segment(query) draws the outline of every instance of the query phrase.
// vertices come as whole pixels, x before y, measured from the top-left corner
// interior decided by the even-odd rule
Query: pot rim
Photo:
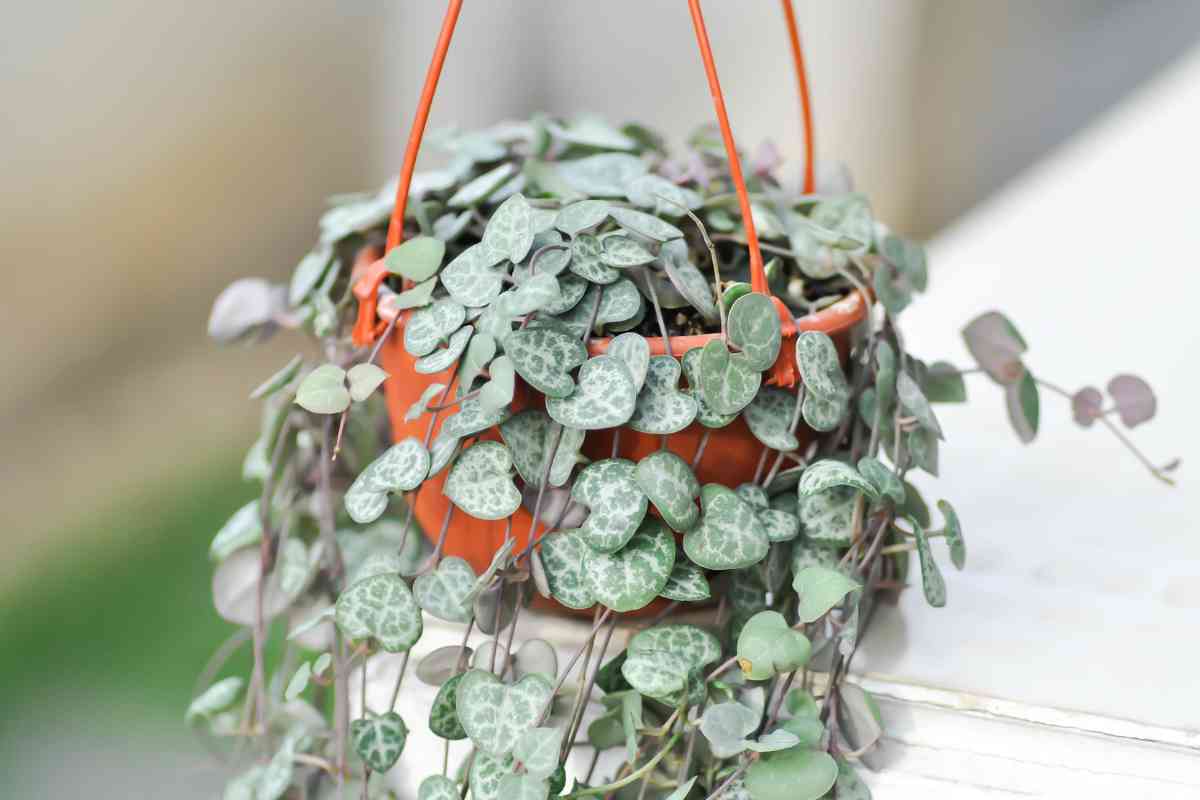
[[[817,331],[832,335],[854,327],[866,318],[868,305],[859,289],[853,289],[847,296],[815,313],[794,319],[796,332]],[[680,358],[691,350],[704,347],[708,342],[721,339],[721,332],[697,335],[670,337],[671,355]],[[606,352],[613,337],[592,338],[588,343],[589,355],[599,355]],[[649,346],[651,355],[666,355],[667,351],[662,336],[644,337]]]

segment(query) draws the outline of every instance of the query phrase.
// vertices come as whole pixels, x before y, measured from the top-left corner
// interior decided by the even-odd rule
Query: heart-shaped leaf
[[[744,675],[751,680],[764,680],[776,674],[798,669],[808,662],[811,652],[811,645],[805,634],[791,628],[782,614],[771,610],[757,612],[743,627],[737,641],[737,658]]]
[[[722,341],[715,339],[708,342],[701,351],[700,366],[700,387],[706,403],[716,412],[722,414],[735,414],[747,406],[757,394],[761,380],[761,373],[750,362],[744,353],[731,354]]]
[[[547,727],[539,727],[526,731],[514,746],[512,753],[516,762],[524,767],[525,772],[532,777],[543,779],[549,777],[558,766],[559,754],[564,731]]]
[[[623,278],[603,288],[603,294],[595,318],[595,327],[597,331],[607,324],[620,323],[635,317],[642,311],[643,302],[635,284],[630,280]],[[594,287],[594,291],[600,291],[600,287]]]
[[[492,214],[486,225],[481,243],[485,251],[487,260],[493,263],[506,259],[516,263],[522,261],[530,249],[535,232],[533,228],[532,210],[523,195],[518,193],[506,198]]]
[[[929,402],[926,398],[917,382],[905,370],[898,373],[896,386],[898,399],[902,408],[914,417],[919,425],[933,432],[940,438],[944,438],[939,424]]]
[[[558,276],[568,267],[571,256],[571,247],[557,230],[546,230],[535,235],[529,257],[515,267],[513,275],[515,281],[520,285],[532,275],[543,275]],[[553,214],[553,210],[546,210]]]
[[[716,305],[712,287],[705,275],[689,261],[687,244],[681,239],[668,242],[661,247],[659,261],[672,284],[689,304],[699,312],[706,322],[713,323],[719,321],[720,315]]]
[[[377,366],[368,362],[351,367],[346,374],[351,398],[356,402],[361,402],[367,399],[388,377],[388,373]]]
[[[646,264],[654,260],[655,256],[644,247],[632,238],[618,234],[605,237],[602,243],[603,247],[600,256],[600,260],[604,265],[618,269]]]
[[[384,258],[384,264],[390,272],[416,282],[422,282],[434,276],[441,264],[445,251],[445,243],[437,238],[426,236],[417,236],[390,250]]]
[[[660,593],[662,597],[681,602],[697,602],[711,598],[711,590],[703,570],[687,561],[678,557],[666,584]]]
[[[1114,400],[1115,408],[1124,426],[1132,428],[1153,418],[1156,412],[1157,402],[1153,390],[1145,380],[1135,375],[1121,374],[1112,378],[1107,385],[1107,390]]]
[[[456,191],[447,201],[447,205],[452,208],[461,208],[477,205],[489,197],[515,174],[518,168],[511,162],[505,162],[471,180]]]
[[[609,343],[606,354],[619,358],[624,361],[629,370],[634,382],[636,389],[640,392],[644,384],[650,361],[649,346],[645,338],[636,333],[629,332],[621,334],[613,338]]]
[[[1013,324],[1001,312],[989,311],[975,318],[963,329],[963,337],[968,349],[978,365],[997,383],[1008,387],[1018,383],[1026,373],[1020,357],[1027,349],[1027,345]]]
[[[511,360],[508,356],[501,356],[494,359],[489,366],[490,379],[479,389],[478,402],[484,413],[495,413],[506,409],[512,401],[515,389],[515,370]]]
[[[414,421],[426,413],[429,405],[436,397],[439,397],[446,388],[445,384],[437,383],[431,383],[422,393],[416,402],[410,405],[404,416],[404,421],[409,422]]]
[[[599,602],[617,612],[626,612],[639,609],[650,603],[664,588],[674,565],[676,553],[674,538],[658,520],[647,518],[625,547],[614,553],[588,552],[585,564],[585,576],[592,595]]]
[[[482,244],[477,244],[467,248],[449,263],[440,273],[440,280],[454,301],[468,307],[485,307],[499,296],[503,288],[504,268],[493,266],[494,262],[489,262]]]
[[[731,308],[728,319],[728,339],[740,349],[750,367],[760,372],[770,368],[777,358],[781,344],[781,322],[774,304],[767,295],[753,292],[738,299]]]
[[[799,596],[798,617],[804,623],[814,622],[843,600],[847,594],[861,589],[860,585],[837,569],[819,566],[808,566],[797,571],[793,579],[793,588]]]
[[[680,656],[668,651],[646,651],[637,653],[630,653],[621,665],[621,674],[637,692],[650,698],[663,699],[679,696],[687,687],[689,679],[689,669],[688,662]]]
[[[1089,386],[1081,389],[1072,396],[1072,410],[1075,421],[1081,426],[1086,428],[1091,426],[1093,422],[1103,414],[1103,395],[1098,389]]]
[[[429,723],[430,730],[439,737],[453,741],[467,738],[467,734],[459,719],[457,711],[457,693],[459,685],[467,673],[463,672],[452,676],[440,687],[431,707]]]
[[[454,365],[462,354],[472,337],[475,328],[468,325],[461,328],[450,336],[447,347],[437,349],[431,353],[417,360],[414,366],[415,372],[423,374],[435,374],[448,369]],[[353,382],[351,388],[353,394]]]
[[[431,302],[433,293],[438,284],[438,280],[436,276],[414,286],[410,289],[397,293],[384,292],[385,287],[381,287],[378,308],[380,318],[388,319],[404,310],[426,306]]]
[[[446,436],[458,438],[464,438],[492,427],[508,419],[511,413],[507,407],[491,410],[487,410],[482,406],[477,397],[462,401],[459,407],[459,411],[446,419],[441,428],[441,433]]]
[[[572,488],[572,498],[591,510],[577,533],[592,549],[603,552],[613,552],[622,548],[637,531],[647,511],[648,501],[635,480],[635,463],[624,459],[606,459],[589,464],[579,473]]]
[[[939,500],[937,506],[944,519],[944,534],[952,562],[957,569],[961,570],[965,565],[966,550],[961,527],[957,513],[949,502],[945,500]]]
[[[477,333],[470,340],[462,359],[458,374],[460,392],[470,392],[474,387],[474,382],[491,361],[496,354],[496,340],[490,335]]]
[[[503,519],[511,515],[520,507],[521,496],[513,482],[510,472],[513,466],[512,457],[507,447],[495,441],[480,441],[462,452],[459,456],[446,479],[443,491],[458,507],[477,519],[490,520]]]
[[[939,361],[930,365],[922,383],[924,393],[930,402],[937,403],[959,403],[966,402],[967,398],[965,382],[961,371],[947,362]]]
[[[448,645],[432,650],[421,659],[417,666],[417,677],[423,682],[431,686],[441,686],[461,671],[461,665],[467,664],[473,651],[470,647],[462,647],[458,645]]]
[[[547,397],[568,397],[575,389],[575,384],[569,373],[587,360],[587,351],[580,339],[558,329],[538,327],[515,331],[505,344],[505,352],[511,359],[514,367],[524,380]]]
[[[718,428],[725,427],[738,417],[738,413],[726,414],[718,413],[706,400],[704,394],[701,390],[700,373],[700,364],[702,356],[702,351],[699,347],[685,353],[682,360],[682,365],[689,387],[686,391],[697,401],[697,414],[696,421],[708,428]]]
[[[463,306],[451,298],[445,298],[413,312],[404,327],[404,347],[411,355],[419,357],[432,353],[439,344],[460,328],[465,320],[466,312]]]
[[[906,495],[903,483],[896,474],[877,459],[869,457],[863,457],[858,463],[858,472],[875,487],[878,496],[890,498],[896,505],[903,505]]]
[[[542,639],[530,639],[523,643],[517,650],[513,657],[514,673],[518,679],[527,674],[540,674],[552,681],[558,674],[558,663],[556,651],[553,645]]]
[[[405,581],[398,574],[380,574],[363,579],[342,592],[337,601],[335,612],[335,621],[339,629],[352,640],[376,639],[384,650],[391,652],[407,651],[419,638],[422,632],[421,611]]]
[[[466,623],[472,619],[471,593],[477,577],[470,565],[459,557],[446,557],[441,560],[435,570],[417,577],[413,585],[414,595],[421,608],[435,617],[446,621]]]
[[[602,153],[582,158],[562,161],[557,166],[558,176],[577,192],[593,197],[623,197],[625,186],[632,180],[648,172],[648,166],[641,158],[627,153]]]
[[[634,179],[626,188],[626,196],[629,201],[641,207],[651,209],[654,215],[677,217],[683,215],[690,208],[698,208],[702,202],[699,194],[693,190],[678,186],[662,176],[650,174]]]
[[[769,541],[752,507],[738,496],[734,490],[715,483],[705,485],[701,493],[703,511],[699,524],[685,535],[683,542],[684,551],[692,562],[707,569],[724,570],[746,567],[759,562],[768,553]]]
[[[443,775],[435,774],[425,778],[419,786],[417,800],[460,800],[458,785],[451,779]]]
[[[502,779],[512,774],[514,767],[513,759],[510,753],[502,758],[495,758],[485,752],[477,752],[471,764],[469,775],[469,783],[474,800],[500,800],[501,796],[500,786]]]
[[[546,410],[553,419],[565,426],[581,430],[592,430],[618,427],[628,421],[635,408],[637,393],[628,368],[622,360],[613,356],[601,355],[587,360],[579,370],[577,388],[568,398],[549,397],[546,401]]]
[[[586,578],[585,563],[590,550],[575,530],[565,530],[558,533],[549,534],[543,537],[539,553],[551,594],[557,601],[570,608],[589,609],[596,603]]]
[[[605,264],[602,259],[604,249],[602,243],[597,237],[584,233],[575,237],[572,242],[572,252],[569,270],[573,273],[595,284],[609,284],[615,282],[620,276],[619,271]]]
[[[525,732],[535,727],[553,693],[552,683],[544,677],[536,674],[528,675],[511,685],[506,685],[490,672],[473,669],[465,674],[457,689],[457,713],[464,728],[474,744],[482,751],[494,757],[503,757],[509,753]]]
[[[350,734],[355,750],[369,768],[374,772],[381,773],[387,772],[396,762],[404,749],[408,731],[403,719],[395,711],[379,715],[367,711],[367,716],[350,723]]]
[[[790,541],[800,534],[800,521],[797,515],[790,510],[784,509],[772,508],[763,489],[753,484],[741,484],[736,490],[739,497],[752,507],[759,523],[766,535],[768,540],[773,543]],[[794,495],[787,495],[794,500]]]
[[[553,225],[562,232],[572,236],[596,227],[608,217],[609,203],[599,200],[582,200],[565,206],[558,212]]]
[[[771,387],[767,387],[760,390],[753,401],[746,408],[743,414],[748,426],[757,439],[769,448],[782,451],[790,451],[799,448],[799,443],[792,430],[792,422],[795,414],[796,396],[782,389]]]
[[[751,764],[746,774],[745,786],[753,800],[817,800],[822,797],[834,786],[838,773],[836,762],[826,752],[795,748],[781,752],[771,754]]]
[[[849,395],[849,387],[839,361],[836,347],[829,335],[816,331],[805,331],[798,336],[796,342],[796,360],[804,383],[809,393],[827,401],[840,400],[844,401]]]
[[[344,503],[348,513],[354,521],[363,524],[375,521],[386,509],[389,493],[408,491],[417,487],[427,476],[430,466],[430,455],[420,440],[415,437],[409,437],[390,448],[368,465],[355,480],[345,494]]]
[[[699,521],[700,512],[694,500],[700,495],[700,485],[688,464],[677,455],[668,451],[659,450],[642,459],[635,470],[635,478],[639,487],[670,527],[677,532],[687,532]]]
[[[439,473],[457,456],[460,439],[456,437],[439,434],[433,441],[430,448],[431,461],[429,475],[433,476]]]
[[[513,460],[518,472],[526,483],[535,487],[540,485],[543,466],[547,430],[552,423],[544,411],[537,409],[526,409],[500,424],[501,437],[510,450]]]
[[[759,726],[760,714],[735,700],[716,704],[706,709],[700,720],[700,731],[709,742],[713,755],[722,759],[732,758],[747,749],[747,738]]]
[[[836,429],[845,415],[848,405],[846,397],[840,397],[831,399],[822,397],[812,392],[806,392],[802,405],[802,415],[806,424],[815,431],[824,432],[829,432]]]
[[[694,398],[678,390],[678,384],[681,373],[681,365],[672,356],[664,355],[650,358],[644,385],[639,394],[634,412],[629,421],[629,427],[644,433],[666,435],[678,432],[689,426],[696,417],[697,405]]]
[[[542,313],[548,315],[563,314],[575,308],[584,296],[587,290],[591,284],[585,279],[573,274],[564,274],[557,278],[559,286],[559,297],[543,307]]]
[[[662,220],[658,217],[648,213],[618,206],[613,206],[608,212],[622,228],[653,241],[663,242],[683,237],[683,232],[678,228]]]
[[[325,364],[317,367],[307,374],[298,387],[295,402],[307,411],[318,414],[331,414],[343,412],[350,406],[351,396],[345,384],[346,372],[334,364]]]
[[[925,598],[932,607],[943,607],[946,602],[946,588],[943,576],[933,557],[932,550],[923,527],[910,517],[909,522],[913,526],[922,578],[922,586]]]
[[[544,777],[538,777],[528,774],[511,774],[502,776],[498,790],[498,796],[510,800],[547,800],[549,793],[549,783]]]
[[[799,503],[799,516],[807,542],[826,547],[843,547],[849,545],[854,534],[854,520],[855,508],[860,496],[860,491],[848,486],[834,486],[825,490],[801,497]]]
[[[555,302],[560,294],[558,280],[553,275],[542,273],[525,277],[516,288],[504,292],[491,304],[500,316],[516,318],[536,312]]]
[[[799,496],[803,497],[818,493],[835,486],[847,486],[860,490],[873,499],[878,496],[874,486],[851,466],[833,459],[823,459],[809,465],[801,475],[798,485]]]
[[[627,647],[629,654],[652,651],[667,651],[679,656],[687,663],[689,671],[700,669],[720,660],[722,653],[720,642],[717,637],[705,630],[694,625],[684,624],[662,624],[641,631],[631,638]]]

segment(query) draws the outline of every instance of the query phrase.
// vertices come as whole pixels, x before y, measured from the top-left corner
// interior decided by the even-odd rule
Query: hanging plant
[[[767,146],[744,177],[718,94],[719,129],[701,128],[674,157],[651,129],[591,117],[545,118],[432,136],[444,166],[404,177],[397,191],[338,197],[320,221],[320,240],[283,288],[255,280],[235,283],[217,300],[209,328],[219,340],[259,337],[280,326],[303,330],[319,343],[321,363],[297,357],[253,393],[264,402],[263,432],[244,461],[244,475],[262,485],[261,499],[236,512],[213,541],[214,600],[221,615],[252,630],[254,671],[212,683],[192,703],[187,720],[218,734],[245,737],[267,759],[234,778],[225,797],[280,798],[292,788],[361,782],[362,796],[387,796],[374,776],[392,769],[411,735],[471,740],[472,753],[456,773],[445,764],[421,784],[421,800],[610,796],[632,786],[642,797],[806,800],[869,797],[852,764],[882,735],[871,697],[843,680],[876,599],[905,589],[914,551],[925,598],[936,608],[948,601],[939,560],[962,570],[968,551],[954,506],[939,498],[937,522],[908,472],[937,474],[944,433],[934,406],[966,401],[966,376],[983,372],[1005,393],[1010,420],[1021,442],[1037,435],[1042,389],[1065,396],[1078,423],[1121,430],[1152,418],[1157,401],[1146,382],[1129,375],[1072,394],[1038,377],[1025,365],[1026,344],[1011,321],[993,310],[974,319],[963,332],[975,366],[927,363],[908,351],[897,319],[928,281],[925,251],[876,220],[867,199],[843,183],[788,189]],[[440,687],[430,719],[402,719],[407,656],[424,632],[425,615],[464,629],[463,645],[433,650],[415,668],[419,680]],[[565,659],[539,638],[522,639],[521,611],[536,599],[544,607],[592,614],[586,645]],[[390,705],[350,715],[349,674],[383,653],[403,654]],[[590,748],[623,751],[625,763],[609,776],[564,773],[566,756],[582,731]],[[284,698],[269,679],[265,642],[276,627],[288,632]],[[615,625],[653,615],[622,651],[608,658]],[[674,622],[677,612],[710,609],[706,625]],[[583,730],[584,709],[595,699],[606,710]],[[475,628],[492,638],[474,653],[465,643]],[[1169,483],[1173,464],[1158,468],[1134,450],[1155,476]],[[575,669],[581,688],[572,698],[561,690]],[[700,20],[697,28],[714,87],[715,79]]]

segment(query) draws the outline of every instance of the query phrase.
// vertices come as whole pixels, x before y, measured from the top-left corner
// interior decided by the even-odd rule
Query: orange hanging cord
[[[796,73],[802,110],[802,118],[805,142],[805,166],[803,184],[803,193],[812,194],[815,190],[815,149],[812,112],[809,88],[796,19],[791,0],[781,0],[786,25]]]
[[[751,284],[754,291],[770,294],[756,229],[754,224],[747,190],[727,113],[699,0],[689,0],[689,8],[710,89],[745,227],[750,255]],[[433,99],[462,5],[462,0],[449,0],[443,23],[428,70],[406,149],[387,239],[387,252],[403,240],[403,225],[410,184]],[[370,344],[378,334],[380,326],[376,318],[378,290],[388,273],[381,258],[356,279],[353,290],[359,305],[359,313],[353,332],[353,340],[358,347]],[[806,168],[806,191],[811,191],[812,153],[811,121],[806,82],[790,0],[783,0],[800,84],[804,111],[808,160]],[[788,313],[787,323],[793,322]]]

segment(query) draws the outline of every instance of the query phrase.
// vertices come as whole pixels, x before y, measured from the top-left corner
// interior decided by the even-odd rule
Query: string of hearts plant
[[[792,800],[870,797],[856,770],[883,732],[872,698],[845,678],[874,605],[904,589],[914,551],[926,600],[942,607],[947,593],[934,550],[941,540],[959,570],[967,557],[962,528],[950,502],[938,500],[939,523],[907,476],[914,468],[936,476],[943,433],[933,405],[966,400],[966,376],[982,372],[1002,388],[1017,437],[1029,443],[1039,428],[1041,388],[1066,396],[1080,425],[1105,425],[1162,481],[1178,463],[1155,467],[1122,431],[1154,416],[1155,398],[1147,383],[1129,374],[1072,394],[1038,377],[1024,365],[1025,342],[1003,314],[985,312],[963,330],[974,367],[925,362],[906,349],[898,317],[927,283],[925,251],[875,220],[867,201],[839,174],[816,185],[809,153],[803,192],[785,189],[773,147],[760,148],[743,176],[696,1],[689,2],[722,129],[700,129],[677,159],[647,127],[551,117],[431,137],[447,157],[444,167],[413,175],[413,144],[398,189],[335,198],[320,224],[320,240],[283,287],[256,278],[235,282],[215,302],[208,330],[221,342],[261,337],[280,327],[303,330],[316,342],[317,358],[297,356],[251,394],[264,402],[262,433],[246,457],[243,474],[262,485],[259,498],[235,512],[212,541],[214,605],[237,629],[204,668],[186,717],[239,766],[225,798],[390,797],[402,770],[427,769],[417,800],[570,798]],[[583,644],[562,654],[532,632],[530,603],[592,614]],[[415,680],[437,689],[430,713],[414,717],[408,661],[429,619],[462,629],[458,644],[429,650],[414,667]],[[442,741],[441,767],[399,761],[411,730]],[[413,133],[419,137],[460,2],[452,1]],[[387,704],[368,700],[368,667],[386,662],[394,676]],[[248,641],[254,653],[249,677],[227,673],[230,655]],[[449,743],[469,739],[468,756],[452,766]],[[591,752],[586,768],[569,757],[577,748]]]

